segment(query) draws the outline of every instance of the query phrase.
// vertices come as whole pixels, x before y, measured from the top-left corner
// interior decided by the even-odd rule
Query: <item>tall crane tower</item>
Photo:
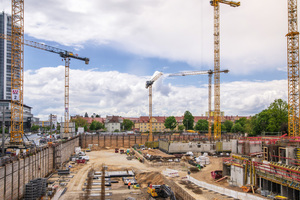
[[[25,45],[39,49],[58,54],[64,59],[65,63],[65,84],[64,103],[65,107],[64,108],[64,133],[67,134],[69,133],[69,73],[70,59],[73,58],[79,60],[85,61],[85,64],[89,64],[89,58],[84,57],[80,57],[76,54],[73,54],[72,52],[58,48],[47,45],[32,41],[28,40],[25,40]]]
[[[287,38],[287,53],[288,87],[288,130],[289,136],[299,136],[299,129],[300,131],[299,124],[299,119],[300,121],[299,114],[299,75],[299,36],[297,18],[297,0],[288,0],[288,34],[286,34]]]
[[[11,113],[12,111],[11,120],[11,137],[10,144],[21,145],[23,142],[23,93],[23,55],[22,60],[14,58],[15,60],[19,62],[19,65],[15,64],[15,65],[12,64],[12,77],[14,76],[16,78],[12,79],[12,95],[14,90],[19,91],[19,95],[14,95],[11,101]],[[65,61],[65,87],[64,102],[65,106],[64,113],[64,121],[65,119],[64,128],[64,134],[69,133],[69,73],[70,59],[72,58],[80,60],[85,61],[85,65],[89,63],[89,58],[84,57],[80,57],[76,54],[73,54],[72,52],[33,41],[27,40],[23,38],[21,42],[22,50],[24,45],[54,53],[59,54]],[[12,36],[0,34],[0,38],[3,39],[8,40],[13,42],[13,33]],[[18,88],[14,84],[20,87]],[[14,52],[11,56],[13,57]],[[13,66],[15,67],[13,71]],[[13,58],[12,61],[13,64]]]
[[[11,87],[12,91],[11,106],[11,130],[10,145],[22,145],[23,143],[23,94],[24,84],[23,86],[24,80],[24,0],[12,0],[12,7],[11,42]]]
[[[211,91],[212,79],[212,75],[216,73],[215,72],[211,70],[207,70],[205,71],[195,71],[183,72],[171,74],[169,74],[170,77],[175,76],[184,76],[195,75],[199,75],[208,74],[209,79],[208,84],[208,123],[209,121],[208,130],[208,138],[211,138],[211,115],[210,117],[211,113]],[[230,71],[228,70],[221,70],[223,71],[219,71],[219,73],[227,73]]]
[[[149,134],[148,141],[153,141],[152,132],[152,86],[156,80],[157,80],[164,74],[161,72],[157,73],[151,80],[147,81],[146,82],[146,89],[150,88],[149,89]]]
[[[229,5],[232,7],[236,7],[240,6],[240,2],[231,1],[223,0],[211,0],[210,3],[212,4],[210,5],[214,7],[214,70],[215,74],[214,79],[214,127],[215,139],[221,139],[221,125],[220,104],[220,72],[219,74],[220,68],[220,13],[219,4],[221,3]]]

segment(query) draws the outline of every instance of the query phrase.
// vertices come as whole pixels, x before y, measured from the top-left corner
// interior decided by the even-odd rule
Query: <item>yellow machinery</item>
[[[237,7],[240,6],[240,2],[229,1],[225,0],[212,0],[210,2],[211,4],[214,8],[214,70],[215,74],[214,79],[214,133],[215,139],[221,139],[221,123],[220,104],[220,17],[219,4],[221,3],[229,5],[233,7]]]
[[[156,74],[150,81],[146,81],[146,89],[150,88],[149,89],[149,134],[148,141],[153,141],[152,132],[152,86],[154,82],[160,78],[163,74],[164,73],[160,72]]]
[[[297,21],[297,0],[288,0],[288,25],[287,44],[287,57],[288,79],[288,130],[289,136],[299,136],[299,35]]]
[[[149,194],[153,197],[158,197],[158,196],[157,192],[156,192],[154,187],[148,187],[147,192]]]
[[[212,76],[215,72],[211,70],[206,70],[208,71],[197,71],[181,72],[179,73],[169,74],[170,77],[175,76],[182,76],[195,75],[199,75],[208,74],[209,79],[208,90],[208,123],[209,121],[208,130],[208,138],[210,139],[212,134],[211,133],[211,123],[212,119],[210,115],[211,115],[211,90],[212,80]],[[228,70],[221,70],[223,71],[219,71],[219,73],[227,73],[230,71]]]

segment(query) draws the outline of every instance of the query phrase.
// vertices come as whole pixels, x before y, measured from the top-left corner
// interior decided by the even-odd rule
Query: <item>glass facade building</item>
[[[0,39],[0,100],[10,100],[11,98],[11,42],[7,40]],[[0,33],[6,35],[11,35],[11,16],[8,15],[3,12],[1,13],[0,14]]]

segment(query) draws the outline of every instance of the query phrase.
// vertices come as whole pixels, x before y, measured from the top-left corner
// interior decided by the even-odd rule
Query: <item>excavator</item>
[[[151,183],[148,187],[148,188],[147,192],[149,193],[151,197],[156,198],[158,197],[163,198],[170,198],[170,200],[176,200],[175,194],[174,193],[169,186],[165,185],[166,184],[160,185],[151,185]]]

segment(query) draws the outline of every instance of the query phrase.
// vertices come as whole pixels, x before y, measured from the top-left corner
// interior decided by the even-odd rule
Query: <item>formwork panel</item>
[[[23,195],[23,188],[25,183],[24,180],[25,169],[24,166],[24,159],[21,159],[19,162],[20,169],[19,172],[19,192],[18,190],[19,194],[19,197],[22,197]]]
[[[25,158],[24,174],[24,182],[26,183],[30,181],[30,174],[29,176],[30,172],[30,166],[29,168],[30,164],[30,158],[28,157]]]
[[[6,188],[5,197],[6,200],[11,200],[12,198],[12,175],[11,173],[7,174],[6,172],[6,180],[5,184]]]
[[[140,143],[145,144],[148,140],[148,136],[141,136],[142,138],[142,142]]]
[[[5,165],[6,169],[5,171],[6,177],[8,174],[12,174],[12,163],[7,164]]]
[[[100,148],[104,148],[105,146],[104,140],[105,136],[100,136],[99,139],[98,147]]]
[[[19,187],[19,177],[18,168],[13,168],[13,177],[12,182],[13,192],[12,196],[13,194],[13,199],[18,199]],[[17,163],[18,165],[18,162]],[[14,165],[15,167],[15,164]]]
[[[4,176],[2,179],[0,176],[0,186],[1,184],[0,191],[0,198],[1,196],[3,200],[4,194],[4,187],[5,183],[4,180]],[[2,170],[1,168],[0,171]]]
[[[4,178],[5,174],[5,167],[0,167],[0,179]]]

